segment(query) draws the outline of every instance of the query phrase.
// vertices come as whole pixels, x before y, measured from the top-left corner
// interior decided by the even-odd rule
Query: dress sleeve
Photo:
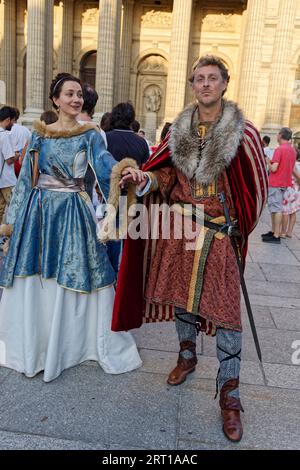
[[[20,173],[15,187],[14,188],[12,197],[7,214],[6,220],[8,224],[14,224],[19,212],[20,208],[24,207],[31,193],[32,189],[32,167],[33,155],[35,151],[39,151],[40,145],[40,137],[35,131],[33,134],[23,161]]]
[[[88,162],[93,170],[99,186],[103,195],[106,201],[108,199],[110,183],[111,172],[113,167],[118,163],[113,157],[107,150],[103,139],[100,133],[95,131],[96,132],[91,132],[88,147],[87,153],[88,157]]]
[[[100,133],[95,131],[91,133],[87,151],[88,161],[94,172],[101,191],[106,201],[108,200],[111,195],[112,190],[118,186],[122,171],[127,167],[131,167],[138,168],[136,161],[130,158],[125,158],[119,162],[114,159],[110,152],[106,149],[104,141]]]

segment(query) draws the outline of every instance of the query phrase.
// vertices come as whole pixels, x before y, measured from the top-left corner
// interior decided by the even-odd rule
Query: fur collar
[[[181,171],[189,180],[194,176],[199,184],[207,185],[222,173],[230,164],[235,155],[243,137],[245,125],[245,120],[242,113],[235,103],[224,100],[224,105],[222,115],[209,129],[205,139],[206,143],[202,153],[202,157],[199,162],[199,138],[197,132],[199,121],[197,109],[197,105],[194,103],[190,105],[177,117],[172,126],[169,141],[169,147],[171,151],[171,157],[175,167]]]
[[[33,126],[36,131],[41,137],[56,138],[64,138],[79,135],[89,130],[93,129],[97,130],[97,129],[94,123],[89,123],[81,125],[75,126],[69,130],[59,131],[54,130],[50,129],[49,128],[44,122],[38,121],[33,122]]]

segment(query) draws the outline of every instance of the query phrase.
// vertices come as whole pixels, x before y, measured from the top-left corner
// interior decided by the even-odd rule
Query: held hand
[[[122,175],[123,176],[119,183],[120,188],[124,188],[127,183],[133,183],[138,185],[142,183],[146,178],[146,176],[143,171],[139,170],[129,167],[128,167],[123,170]]]

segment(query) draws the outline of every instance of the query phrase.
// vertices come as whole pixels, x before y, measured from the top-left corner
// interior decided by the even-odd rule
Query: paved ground
[[[269,217],[266,213],[251,238],[246,277],[263,354],[265,379],[260,369],[247,319],[244,311],[244,337],[241,382],[242,401],[245,411],[243,418],[245,431],[243,440],[238,444],[232,444],[222,435],[218,404],[214,399],[215,381],[217,366],[214,338],[198,338],[199,366],[181,387],[170,387],[165,383],[166,375],[176,362],[178,346],[173,324],[147,325],[134,333],[137,340],[144,363],[141,369],[132,373],[119,376],[107,376],[95,363],[89,362],[65,371],[59,378],[46,385],[39,376],[29,379],[11,370],[0,368],[0,449],[191,449],[300,449],[300,365],[292,365],[292,354],[300,363],[300,223],[296,227],[294,239],[282,241],[281,246],[261,243],[260,233],[269,231]]]

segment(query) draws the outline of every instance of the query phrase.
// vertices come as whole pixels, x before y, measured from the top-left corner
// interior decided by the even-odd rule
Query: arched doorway
[[[82,82],[86,82],[90,84],[94,87],[95,87],[96,72],[96,58],[97,56],[96,51],[90,51],[84,55],[81,60],[80,65],[80,78]]]

